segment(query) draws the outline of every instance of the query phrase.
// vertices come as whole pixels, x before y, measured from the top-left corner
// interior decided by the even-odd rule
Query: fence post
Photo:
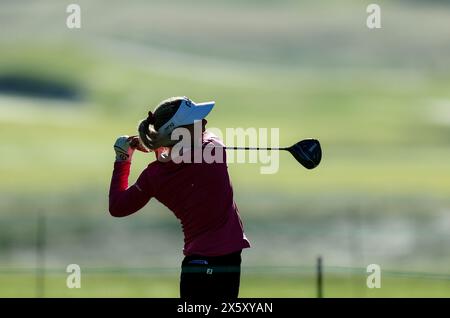
[[[43,298],[45,295],[45,251],[46,239],[45,241],[46,235],[46,222],[45,215],[41,210],[38,214],[37,222],[36,235],[36,298]]]
[[[320,255],[317,259],[317,298],[323,298],[323,271],[322,266],[323,266],[322,262],[322,258]]]

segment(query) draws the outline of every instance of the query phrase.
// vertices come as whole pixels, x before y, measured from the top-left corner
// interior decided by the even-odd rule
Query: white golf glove
[[[132,156],[134,152],[135,148],[131,146],[130,142],[132,137],[125,135],[126,136],[122,136],[118,137],[114,145],[114,149],[116,153],[116,161],[131,161]]]

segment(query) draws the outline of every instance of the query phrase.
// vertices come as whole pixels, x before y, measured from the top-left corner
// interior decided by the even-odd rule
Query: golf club
[[[314,139],[304,139],[289,147],[224,147],[225,149],[236,150],[283,150],[287,151],[293,155],[296,160],[303,166],[308,169],[312,169],[318,166],[321,161],[322,156],[322,152],[320,144],[318,140]]]
[[[234,150],[283,150],[287,151],[303,166],[308,169],[312,169],[318,166],[321,162],[322,154],[321,146],[318,140],[314,139],[304,139],[289,147],[235,147],[227,146],[223,149]],[[148,152],[148,150],[144,147],[140,143],[136,135],[130,137],[132,147],[144,152]]]

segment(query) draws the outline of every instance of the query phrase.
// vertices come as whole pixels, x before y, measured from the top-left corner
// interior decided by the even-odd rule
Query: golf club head
[[[286,149],[294,156],[294,158],[307,169],[312,169],[318,166],[321,161],[322,156],[322,152],[320,144],[318,140],[312,139],[305,139]]]

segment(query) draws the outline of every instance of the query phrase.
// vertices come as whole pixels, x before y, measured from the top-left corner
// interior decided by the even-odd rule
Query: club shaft
[[[232,147],[226,146],[228,147],[224,147],[224,149],[237,150],[287,150],[287,148],[281,147]]]

